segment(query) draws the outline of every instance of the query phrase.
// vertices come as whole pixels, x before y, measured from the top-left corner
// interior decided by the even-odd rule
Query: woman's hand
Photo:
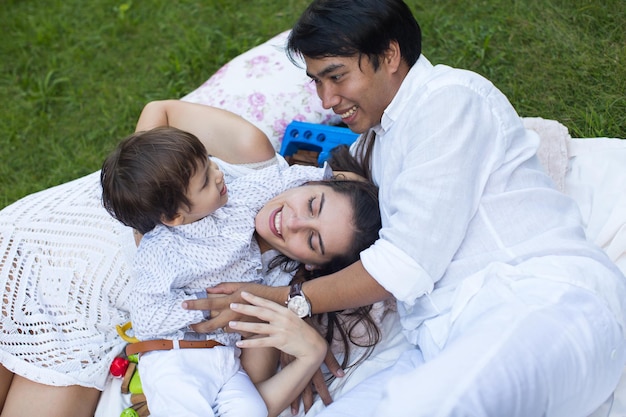
[[[323,361],[328,346],[316,330],[285,307],[273,302],[244,291],[239,294],[243,299],[252,305],[235,303],[230,306],[233,311],[242,315],[255,317],[262,322],[232,321],[228,324],[234,331],[256,334],[255,338],[242,340],[236,345],[243,348],[266,347],[273,347],[298,359],[308,359],[319,364]]]
[[[301,394],[313,376],[318,371],[329,347],[316,330],[285,307],[281,305],[246,292],[241,292],[242,299],[252,305],[234,303],[230,308],[238,314],[254,317],[262,322],[231,321],[228,325],[235,331],[256,334],[254,338],[241,340],[236,345],[241,348],[262,348],[273,347],[295,358],[279,372],[270,378],[256,384],[257,388],[267,405],[269,416],[276,416]]]

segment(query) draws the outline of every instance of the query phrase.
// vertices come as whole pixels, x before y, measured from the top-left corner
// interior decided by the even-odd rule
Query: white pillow
[[[220,69],[203,84],[191,93],[182,98],[182,100],[214,106],[228,110],[241,116],[257,126],[267,134],[275,149],[279,152],[286,127],[292,120],[322,124],[337,124],[341,119],[330,110],[324,110],[316,93],[315,86],[306,75],[304,68],[295,66],[286,56],[284,48],[289,31],[288,30],[235,58]]]

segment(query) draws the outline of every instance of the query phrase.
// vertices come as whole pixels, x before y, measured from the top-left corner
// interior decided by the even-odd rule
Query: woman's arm
[[[274,157],[275,151],[266,134],[249,122],[234,113],[224,110],[209,106],[176,100],[162,100],[148,103],[144,108],[137,122],[136,131],[143,131],[162,126],[171,126],[194,134],[203,142],[209,154],[231,163],[241,163],[262,162]]]
[[[264,381],[256,383],[257,388],[266,403],[269,416],[276,416],[286,408],[301,393],[321,364],[327,350],[326,342],[314,329],[283,306],[245,292],[240,295],[244,301],[251,304],[234,304],[230,307],[242,315],[254,316],[262,321],[261,323],[236,321],[228,323],[230,327],[237,331],[256,333],[259,337],[241,340],[237,345],[244,349],[273,347],[293,356],[295,360],[270,378]]]

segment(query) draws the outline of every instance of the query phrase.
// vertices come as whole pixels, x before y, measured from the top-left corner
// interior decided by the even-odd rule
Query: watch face
[[[298,295],[291,298],[288,302],[287,308],[301,318],[308,316],[310,312],[310,308],[309,304],[303,295]]]

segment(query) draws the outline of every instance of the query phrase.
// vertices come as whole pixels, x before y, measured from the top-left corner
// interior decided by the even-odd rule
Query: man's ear
[[[391,40],[388,47],[385,51],[383,56],[384,64],[393,72],[397,71],[403,61],[402,60],[402,56],[400,48],[398,42],[394,40]]]
[[[169,226],[178,226],[182,224],[183,224],[184,218],[181,213],[176,213],[172,218],[168,218],[163,215],[161,217],[161,221],[164,225]]]
[[[308,271],[312,271],[318,268],[317,266],[309,264],[305,264],[305,269]]]

